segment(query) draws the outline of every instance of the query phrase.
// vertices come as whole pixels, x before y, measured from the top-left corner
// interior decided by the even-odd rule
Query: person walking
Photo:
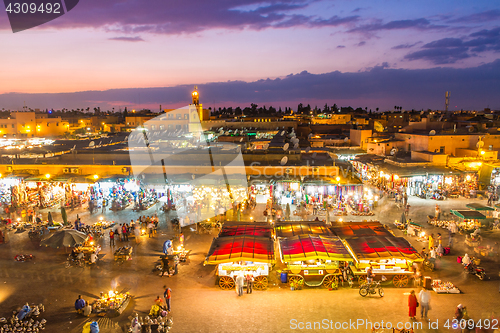
[[[171,289],[165,285],[163,286],[164,290],[164,296],[167,309],[167,312],[171,312]]]
[[[114,246],[114,236],[115,234],[113,230],[111,229],[109,233],[110,242],[110,246]]]
[[[417,299],[415,295],[415,291],[413,289],[410,293],[408,300],[409,311],[409,315],[410,319],[415,320],[416,314],[416,309],[418,305],[418,303]]]
[[[243,294],[243,289],[245,280],[242,273],[241,273],[237,276],[236,281],[236,289],[238,296],[242,296]]]
[[[122,226],[122,233],[124,241],[128,241],[129,240],[128,237],[128,228],[126,224],[124,223]]]
[[[439,205],[436,204],[435,209],[435,216],[436,220],[439,220],[440,218],[441,210],[439,206]]]
[[[153,237],[153,233],[154,225],[152,222],[149,222],[147,226],[148,230],[148,234],[149,238],[152,238]]]
[[[434,235],[431,233],[428,238],[428,244],[429,250],[434,247]]]
[[[169,261],[167,255],[164,255],[161,260],[162,262],[162,272],[160,276],[162,276],[162,278],[165,274],[165,271],[170,278],[169,263]]]
[[[430,304],[431,296],[428,290],[426,290],[423,286],[418,296],[420,303],[420,307],[421,319],[425,318],[427,319],[428,310],[430,309]]]
[[[123,233],[122,224],[120,224],[117,229],[118,239],[121,241],[123,241]]]
[[[254,279],[252,274],[247,274],[246,278],[247,286],[247,291],[246,289],[247,294],[251,294],[253,290],[253,285]]]

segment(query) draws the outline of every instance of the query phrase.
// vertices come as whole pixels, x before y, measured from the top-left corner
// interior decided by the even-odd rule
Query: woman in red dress
[[[413,289],[410,293],[408,300],[409,311],[409,315],[410,319],[414,319],[415,320],[417,304],[418,304],[416,296],[414,291]]]

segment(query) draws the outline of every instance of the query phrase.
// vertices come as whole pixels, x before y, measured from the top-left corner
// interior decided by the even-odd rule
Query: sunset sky
[[[394,1],[372,1],[270,0],[265,2],[249,0],[186,0],[182,1],[146,0],[80,0],[79,4],[65,15],[34,29],[12,33],[5,10],[0,13],[1,66],[0,71],[0,108],[11,109],[22,108],[24,101],[31,108],[82,108],[99,106],[103,109],[115,107],[177,107],[189,103],[192,85],[198,85],[204,107],[245,106],[251,104],[296,107],[298,102],[321,106],[325,103],[346,106],[391,109],[396,104],[408,109],[444,108],[444,93],[451,90],[451,109],[467,109],[500,108],[500,2],[496,1]]]

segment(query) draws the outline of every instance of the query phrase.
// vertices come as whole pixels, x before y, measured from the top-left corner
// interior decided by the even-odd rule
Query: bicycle
[[[380,281],[376,281],[376,282],[369,283],[365,282],[360,288],[359,290],[359,294],[363,297],[365,297],[370,294],[374,294],[378,293],[382,298],[384,295],[384,291],[382,287],[380,285]]]

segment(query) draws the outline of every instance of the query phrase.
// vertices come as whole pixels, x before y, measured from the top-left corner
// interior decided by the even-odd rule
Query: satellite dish
[[[392,156],[394,156],[396,154],[397,150],[397,147],[396,149],[395,147],[391,149],[390,154]]]
[[[468,128],[468,132],[474,132],[474,128],[471,126],[469,127]]]
[[[223,135],[224,134],[224,130],[222,129],[219,130],[219,135]]]
[[[436,131],[435,130],[431,130],[429,133],[430,136],[432,136],[436,135]]]
[[[243,142],[243,139],[245,138],[241,137],[239,141],[242,142]]]
[[[226,130],[225,135],[229,135],[229,131],[227,131]]]
[[[344,141],[346,144],[349,140],[349,138],[347,137],[346,138],[345,136]]]
[[[483,141],[479,141],[476,143],[476,147],[478,148],[482,148],[484,146],[484,142]]]
[[[89,144],[89,147],[94,147],[95,146],[95,142],[93,141],[92,140]]]
[[[281,159],[280,164],[282,166],[286,165],[288,161],[288,157],[286,156],[285,156]]]
[[[74,145],[72,149],[73,150],[77,149],[76,148],[76,145]]]
[[[234,133],[237,134],[238,133],[238,129],[236,129]]]
[[[315,151],[312,155],[312,157],[314,160],[317,156],[317,154]]]
[[[269,144],[266,144],[262,147],[266,150],[269,148]]]
[[[289,143],[285,143],[284,147],[283,145],[283,150],[286,151],[287,151],[289,147]]]
[[[311,132],[308,136],[308,139],[311,139],[313,135],[312,134]]]
[[[297,142],[294,146],[294,149],[298,149],[299,148],[299,144]]]
[[[281,131],[281,134],[279,135],[284,136],[285,135],[285,131]]]
[[[307,154],[310,150],[310,147],[307,147],[305,151],[306,151]]]

